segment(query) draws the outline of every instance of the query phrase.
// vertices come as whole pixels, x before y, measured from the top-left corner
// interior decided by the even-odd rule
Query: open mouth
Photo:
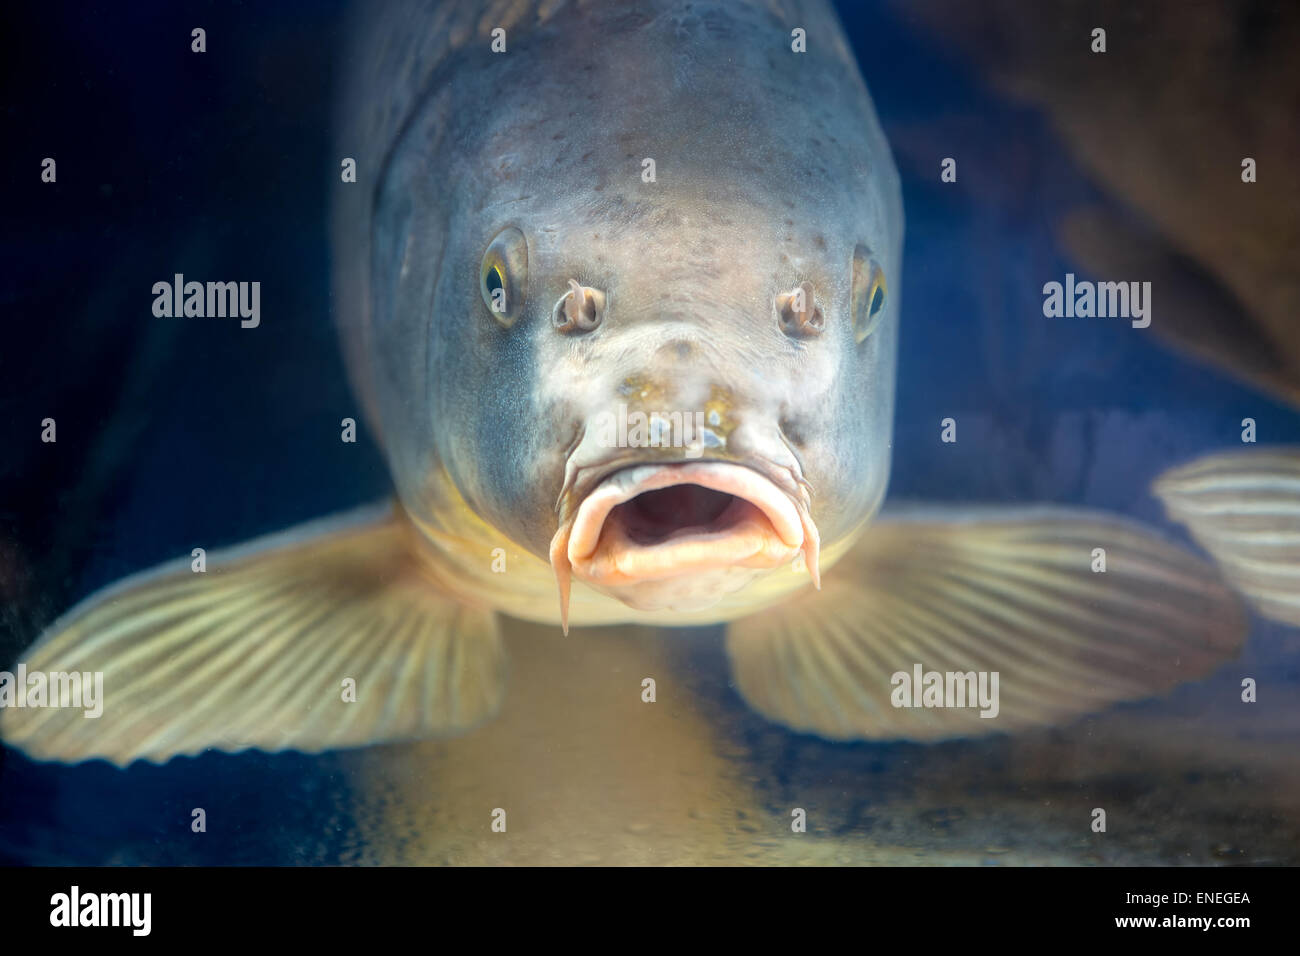
[[[675,579],[692,578],[697,593],[709,575],[726,575],[731,582],[745,579],[734,568],[759,572],[785,564],[802,551],[813,580],[817,584],[817,531],[806,511],[769,479],[747,467],[722,461],[632,466],[613,473],[590,492],[569,521],[563,522],[552,541],[550,557],[560,587],[562,614],[567,629],[568,597],[570,574],[631,604],[638,593],[660,592]]]
[[[730,494],[692,484],[683,484],[644,492],[614,508],[607,517],[607,522],[617,523],[627,538],[638,545],[650,547],[682,535],[726,530],[736,525],[753,506],[747,502]]]

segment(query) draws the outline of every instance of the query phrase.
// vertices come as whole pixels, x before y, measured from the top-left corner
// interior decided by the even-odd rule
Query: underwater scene
[[[1246,866],[1300,864],[1300,238],[1299,7],[1292,2],[609,0],[56,4],[5,8],[6,177],[0,403],[0,862],[10,866],[490,865],[601,866]]]

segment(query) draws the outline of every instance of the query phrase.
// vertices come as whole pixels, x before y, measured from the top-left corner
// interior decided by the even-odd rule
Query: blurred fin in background
[[[1300,154],[1300,6],[1290,0],[1209,0],[1192,4],[1130,4],[1127,0],[1042,4],[1003,0],[974,4],[959,0],[896,0],[900,16],[960,50],[998,90],[1045,113],[1078,162],[1116,202],[1117,210],[1080,207],[1065,216],[1058,229],[1065,248],[1087,269],[1104,278],[1151,280],[1158,305],[1151,330],[1180,350],[1300,406],[1300,179],[1294,175],[1294,157]],[[1106,30],[1106,52],[1093,53],[1093,29]],[[1245,160],[1253,160],[1255,182],[1243,181]]]

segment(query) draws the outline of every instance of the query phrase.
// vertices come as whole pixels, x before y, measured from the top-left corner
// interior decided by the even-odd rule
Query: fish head
[[[717,199],[717,189],[678,189],[566,223],[559,208],[533,218],[503,207],[496,234],[481,234],[479,303],[469,302],[496,359],[470,391],[480,404],[463,412],[479,423],[448,456],[462,487],[476,489],[476,509],[503,530],[544,550],[564,588],[570,575],[640,610],[702,610],[764,575],[805,567],[817,579],[821,546],[854,533],[880,507],[889,474],[896,332],[882,263],[868,236],[845,226],[837,236],[828,219],[799,223],[783,204]],[[527,268],[526,303],[504,322],[492,314],[494,293],[510,297],[521,269]]]
[[[413,299],[424,324],[417,334],[391,333],[397,366],[410,369],[410,388],[394,375],[381,384],[394,417],[418,417],[415,428],[384,428],[407,447],[389,452],[407,510],[422,508],[426,443],[477,516],[553,565],[564,596],[573,577],[639,610],[702,610],[759,578],[805,567],[817,581],[820,550],[854,535],[881,505],[890,466],[902,221],[898,175],[856,70],[819,82],[826,112],[809,112],[798,84],[774,85],[771,123],[747,115],[753,91],[730,84],[721,59],[681,66],[716,73],[666,77],[650,96],[631,89],[607,108],[594,96],[578,122],[572,109],[539,116],[538,105],[572,98],[572,86],[549,90],[550,76],[494,74],[492,113],[442,107],[437,146],[411,149],[412,164],[436,152],[444,165],[399,178],[402,189],[388,189],[394,238],[376,241],[376,270],[436,265]],[[593,90],[621,85],[620,63],[641,54],[611,43],[594,48]],[[419,190],[439,190],[442,219],[422,226]],[[436,232],[440,242],[423,250],[423,233]]]

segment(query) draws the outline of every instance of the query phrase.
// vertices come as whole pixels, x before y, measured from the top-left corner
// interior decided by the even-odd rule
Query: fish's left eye
[[[512,226],[504,229],[495,237],[484,254],[480,272],[480,284],[483,301],[498,323],[507,328],[512,326],[523,310],[527,273],[527,243],[521,231]]]
[[[854,249],[851,302],[855,342],[861,343],[874,331],[884,314],[887,292],[883,269],[865,246],[860,244]]]

